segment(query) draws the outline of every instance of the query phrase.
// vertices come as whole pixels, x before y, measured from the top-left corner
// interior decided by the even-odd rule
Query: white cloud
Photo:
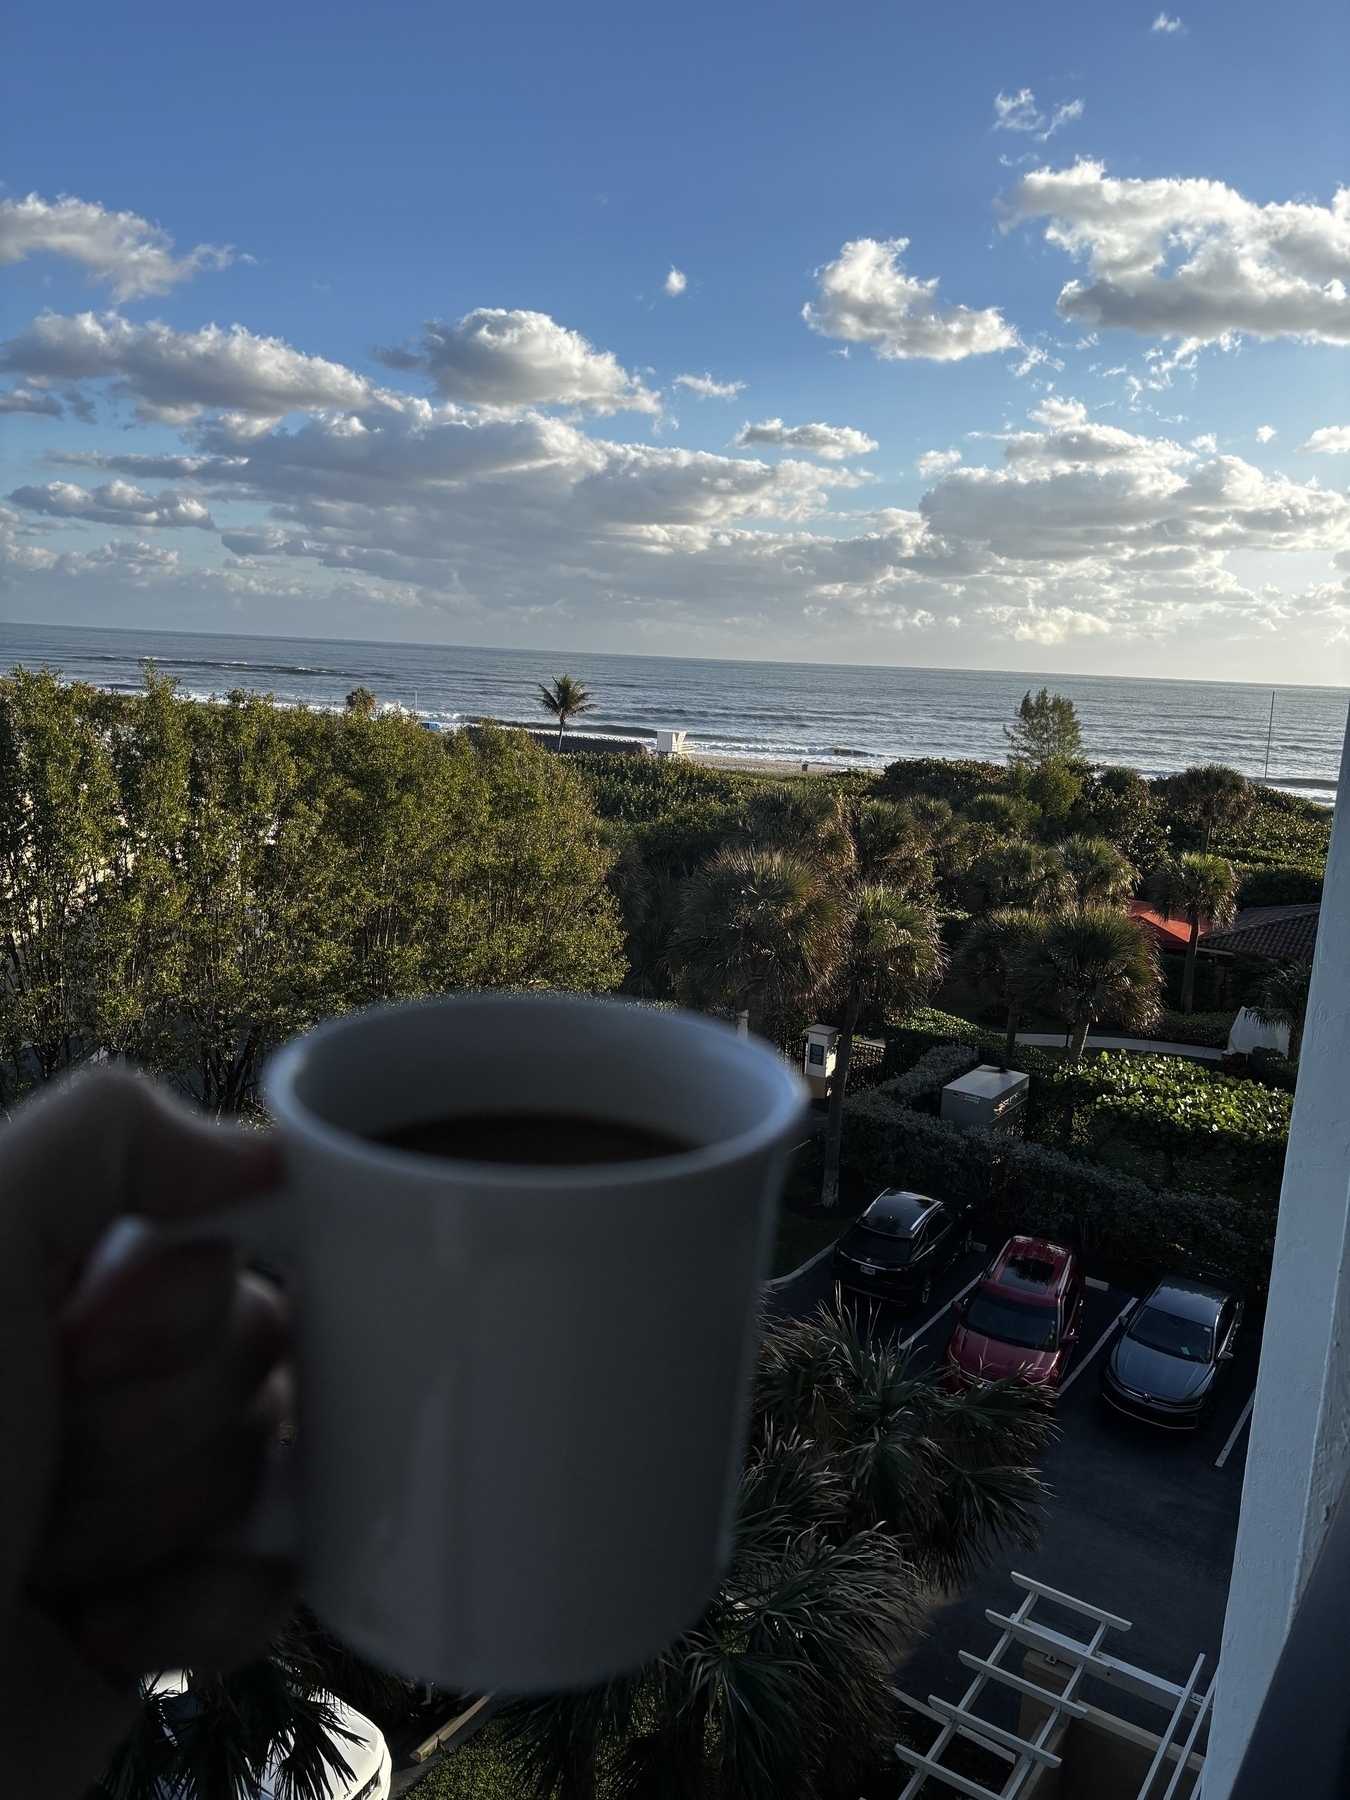
[[[1024,87],[1015,94],[1009,95],[1000,91],[994,99],[995,119],[994,129],[1032,134],[1037,142],[1045,142],[1063,126],[1083,114],[1086,103],[1080,98],[1059,105],[1047,115],[1037,106],[1033,90]]]
[[[0,391],[0,414],[22,414],[59,417],[63,415],[64,409],[56,395],[18,386],[6,391]]]
[[[214,530],[216,526],[205,504],[183,491],[166,490],[156,497],[125,480],[115,479],[90,492],[70,482],[54,481],[39,487],[21,487],[7,496],[16,506],[60,519],[81,520],[122,526],[157,527],[191,526]]]
[[[909,241],[902,238],[886,241],[864,238],[845,243],[838,258],[819,271],[820,298],[802,309],[807,324],[823,335],[872,345],[877,355],[886,359],[920,358],[948,362],[1012,347],[1018,343],[1017,334],[995,307],[976,311],[964,306],[938,306],[936,280],[922,281],[905,273],[899,260]]]
[[[921,454],[916,463],[917,472],[927,480],[941,475],[962,462],[962,452],[954,448],[944,450],[930,450]]]
[[[477,308],[452,325],[431,320],[425,327],[420,346],[414,351],[398,349],[383,352],[380,358],[393,368],[424,370],[444,398],[508,411],[543,405],[568,405],[603,414],[627,409],[653,413],[660,411],[659,398],[620,366],[613,352],[596,350],[581,334],[558,324],[548,315],[537,311]]]
[[[702,399],[734,399],[746,385],[743,381],[719,382],[706,373],[702,376],[679,374],[674,379],[675,385],[684,387]]]
[[[25,198],[0,200],[0,265],[12,264],[43,252],[83,264],[92,279],[110,282],[115,300],[121,301],[164,292],[205,268],[222,268],[231,261],[231,249],[202,244],[181,259],[172,255],[172,240],[165,231],[132,212],[111,212],[100,205],[64,195],[51,203],[32,193]]]
[[[213,325],[182,334],[161,323],[134,324],[117,314],[65,316],[47,312],[0,348],[0,368],[38,382],[114,380],[116,394],[131,399],[140,418],[185,425],[208,409],[223,409],[263,423],[300,410],[359,407],[372,404],[378,395],[370,382],[338,364],[298,352],[279,339],[258,337],[238,326],[227,332]]]
[[[788,426],[780,419],[771,419],[758,423],[746,423],[733,441],[736,448],[761,446],[803,449],[832,462],[867,453],[878,448],[877,442],[856,429],[817,423]]]
[[[1263,444],[1270,442],[1277,434],[1277,429],[1269,425],[1263,425],[1258,427],[1255,434],[1258,441]]]
[[[1164,11],[1159,13],[1152,23],[1151,31],[1155,33],[1172,34],[1184,30],[1183,22],[1180,17],[1174,17],[1167,15]]]
[[[1048,217],[1047,240],[1088,263],[1088,281],[1069,281],[1056,302],[1061,315],[1090,328],[1116,327],[1181,339],[1196,346],[1244,333],[1263,338],[1285,336],[1350,345],[1350,188],[1338,189],[1329,207],[1295,201],[1258,206],[1221,182],[1197,178],[1121,179],[1108,177],[1102,164],[1082,159],[1069,169],[1030,171],[1018,185],[1009,221]]]
[[[1315,430],[1301,447],[1305,451],[1328,454],[1350,453],[1350,426],[1326,426]]]
[[[758,634],[809,646],[877,632],[930,631],[937,619],[961,622],[988,640],[1048,646],[1088,636],[1161,640],[1188,626],[1231,641],[1301,623],[1324,640],[1350,628],[1350,589],[1325,584],[1298,601],[1247,588],[1228,566],[1235,553],[1350,553],[1350,499],[1329,489],[1266,476],[1243,460],[1095,422],[1080,401],[1048,395],[1026,429],[1009,435],[992,466],[966,466],[937,451],[917,510],[829,511],[858,481],[838,464],[761,460],[606,440],[557,415],[467,413],[451,407],[373,405],[360,415],[323,415],[243,439],[208,424],[196,429],[205,449],[192,456],[81,453],[70,461],[128,479],[91,491],[72,483],[15,493],[13,503],[50,521],[119,513],[133,526],[192,522],[175,506],[211,502],[225,548],[239,560],[199,573],[182,558],[119,539],[96,549],[14,534],[7,540],[16,596],[35,608],[60,595],[152,589],[177,600],[331,605],[421,607],[487,632],[621,628],[663,648]],[[139,484],[166,475],[184,485],[153,497]]]
[[[677,268],[672,265],[663,284],[663,291],[669,296],[674,297],[683,294],[687,287],[687,276]]]

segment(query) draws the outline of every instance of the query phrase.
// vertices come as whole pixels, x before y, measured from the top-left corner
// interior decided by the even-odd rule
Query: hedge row
[[[1158,1041],[1225,1049],[1236,1015],[1235,1011],[1218,1011],[1187,1014],[1166,1009],[1160,1016],[1151,1035]]]
[[[928,1105],[934,1111],[942,1089],[950,1082],[966,1074],[981,1062],[980,1052],[968,1043],[938,1044],[927,1051],[904,1074],[882,1081],[873,1091],[884,1095],[895,1104],[911,1107]]]
[[[1267,1047],[1257,1047],[1250,1052],[1249,1061],[1253,1078],[1269,1087],[1282,1090],[1292,1095],[1295,1091],[1299,1064],[1279,1054],[1277,1050]]]
[[[1268,1278],[1274,1231],[1274,1209],[1248,1207],[1228,1198],[1152,1189],[1139,1180],[1044,1145],[1019,1142],[994,1133],[962,1131],[898,1103],[877,1089],[847,1100],[843,1152],[846,1165],[877,1186],[898,1185],[974,1203],[992,1233],[1023,1231],[1068,1241],[1087,1254],[1097,1253],[1161,1267],[1198,1263],[1250,1286],[1262,1286]]]
[[[1076,1067],[1064,1066],[1049,1079],[1048,1087],[1059,1092],[1064,1116],[1071,1126],[1084,1124],[1098,1135],[1116,1123],[1143,1142],[1167,1142],[1179,1153],[1213,1150],[1263,1157],[1277,1173],[1286,1147],[1292,1101],[1289,1095],[1262,1084],[1213,1071],[1204,1065],[1181,1058],[1120,1052],[1092,1055]]]

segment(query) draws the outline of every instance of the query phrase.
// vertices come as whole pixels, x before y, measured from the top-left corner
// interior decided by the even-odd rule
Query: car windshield
[[[1179,1317],[1152,1306],[1146,1306],[1128,1329],[1127,1336],[1134,1341],[1158,1351],[1192,1361],[1206,1362],[1212,1359],[1212,1328],[1202,1322]]]
[[[992,1339],[1036,1350],[1054,1350],[1057,1346],[1057,1313],[1051,1308],[1019,1301],[984,1288],[972,1300],[963,1320],[966,1329]]]

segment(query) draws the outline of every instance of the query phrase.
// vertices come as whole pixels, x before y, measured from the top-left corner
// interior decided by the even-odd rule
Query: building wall
[[[1271,1283],[1210,1741],[1203,1782],[1203,1800],[1227,1800],[1292,1618],[1350,1466],[1350,1270],[1347,1219],[1350,1214],[1350,821],[1350,736],[1342,762],[1304,1047],[1289,1139]]]

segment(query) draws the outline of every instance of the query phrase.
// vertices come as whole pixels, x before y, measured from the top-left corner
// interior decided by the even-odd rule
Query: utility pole
[[[1264,769],[1263,776],[1263,781],[1268,780],[1273,728],[1273,719],[1275,707],[1276,693],[1274,689],[1272,691]]]

